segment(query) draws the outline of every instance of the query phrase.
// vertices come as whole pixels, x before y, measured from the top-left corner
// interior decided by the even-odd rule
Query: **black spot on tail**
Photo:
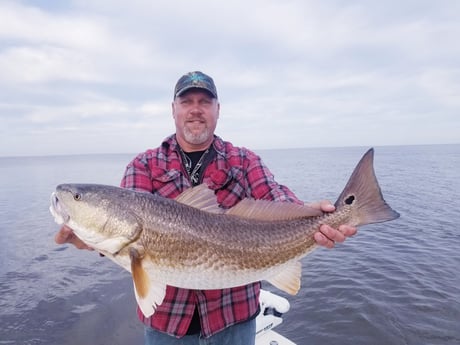
[[[344,200],[345,204],[350,205],[352,205],[355,200],[355,196],[353,195],[351,195]]]

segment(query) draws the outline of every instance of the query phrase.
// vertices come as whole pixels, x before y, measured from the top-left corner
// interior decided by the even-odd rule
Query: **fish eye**
[[[74,200],[79,201],[83,198],[82,197],[80,193],[75,193],[74,196]]]

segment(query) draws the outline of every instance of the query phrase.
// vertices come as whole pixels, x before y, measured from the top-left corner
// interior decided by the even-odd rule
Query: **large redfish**
[[[144,315],[150,316],[163,301],[166,285],[192,289],[220,289],[244,285],[252,282],[264,280],[291,294],[296,294],[300,287],[301,268],[300,260],[316,247],[313,236],[322,223],[337,227],[342,224],[356,226],[392,220],[400,216],[384,200],[373,169],[373,149],[370,149],[359,162],[335,205],[335,212],[324,214],[316,209],[291,203],[244,199],[233,208],[226,210],[218,207],[214,193],[204,185],[187,190],[174,200],[147,193],[110,186],[85,184],[63,184],[58,186],[52,196],[51,212],[57,223],[69,226],[81,240],[132,273],[137,301]]]

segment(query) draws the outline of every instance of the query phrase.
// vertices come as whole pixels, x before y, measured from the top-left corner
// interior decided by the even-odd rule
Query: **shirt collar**
[[[173,151],[179,152],[179,145],[177,141],[176,136],[177,135],[173,134],[169,136],[162,142],[161,146],[170,152]],[[220,155],[224,156],[225,154],[225,146],[224,142],[219,136],[215,135],[214,134],[214,139],[212,144],[216,152]]]

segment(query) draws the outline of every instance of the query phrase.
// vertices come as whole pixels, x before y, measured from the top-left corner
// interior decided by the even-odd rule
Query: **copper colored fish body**
[[[203,185],[188,190],[173,200],[148,193],[138,192],[111,186],[84,184],[66,184],[58,186],[52,196],[51,212],[58,223],[68,225],[80,239],[132,273],[137,301],[146,317],[152,315],[163,300],[167,285],[193,289],[219,289],[243,285],[260,280],[266,280],[288,293],[296,294],[300,287],[301,268],[300,260],[316,247],[313,236],[322,223],[336,227],[344,223],[355,226],[392,220],[400,216],[384,200],[373,169],[373,149],[370,149],[361,159],[336,203],[336,212],[324,214],[315,209],[297,204],[245,199],[229,210],[224,210],[217,205],[214,192]]]

